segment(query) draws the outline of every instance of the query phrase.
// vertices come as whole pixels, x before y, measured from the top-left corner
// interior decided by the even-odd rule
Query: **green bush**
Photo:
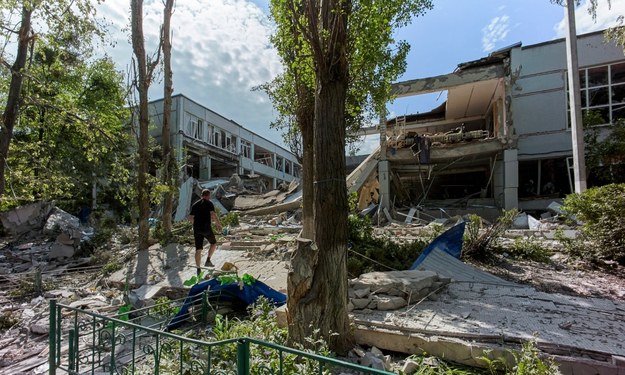
[[[516,375],[554,375],[561,374],[557,365],[551,358],[541,359],[540,352],[536,347],[534,339],[526,342],[522,344],[522,349],[520,353],[513,353],[516,363],[511,372],[507,370],[507,374]]]
[[[580,194],[570,194],[565,198],[563,209],[583,223],[581,228],[584,239],[590,240],[591,244],[586,246],[586,251],[581,254],[584,258],[592,260],[598,259],[611,261],[615,261],[625,266],[625,221],[623,217],[625,210],[625,184],[610,184],[604,186],[591,188]]]
[[[494,224],[484,230],[480,231],[481,218],[472,216],[469,218],[468,229],[464,239],[462,257],[483,261],[491,258],[493,251],[498,247],[502,235],[506,230],[510,228],[518,212],[515,208],[507,211],[503,211],[501,215]]]
[[[373,231],[371,218],[367,216],[361,216],[356,213],[357,199],[357,195],[353,193],[348,196],[348,201],[351,213],[348,217],[348,233],[349,249],[347,263],[348,274],[352,277],[356,277],[363,273],[376,271],[405,270],[409,268],[416,259],[426,245],[430,242],[426,239],[415,240],[407,244],[399,244],[394,242],[389,238],[381,238],[373,236]]]
[[[228,214],[224,215],[220,220],[222,224],[224,227],[229,226],[229,227],[238,226],[239,224],[239,217],[238,213],[234,212],[228,212]]]
[[[357,215],[350,215],[348,223],[349,231],[349,251],[347,263],[348,274],[352,277],[356,277],[363,273],[376,271],[405,270],[409,268],[421,252],[430,241],[427,239],[418,239],[406,244],[399,244],[388,238],[373,237],[372,233],[371,220],[367,217],[361,217]]]
[[[540,262],[547,262],[552,252],[547,248],[543,246],[539,240],[532,236],[530,237],[520,237],[515,239],[512,247],[506,250],[514,257],[519,258],[528,259]]]

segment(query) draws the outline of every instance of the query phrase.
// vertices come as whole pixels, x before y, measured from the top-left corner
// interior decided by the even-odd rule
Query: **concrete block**
[[[392,310],[396,310],[400,308],[404,307],[408,304],[406,300],[400,297],[377,297],[377,309],[385,311]]]
[[[70,214],[59,208],[55,207],[46,222],[43,229],[43,233],[48,235],[53,234],[60,232],[69,232],[73,230],[77,230],[80,226],[80,222],[78,217]]]
[[[288,311],[287,306],[286,304],[279,307],[275,309],[277,323],[279,327],[284,328],[288,326]]]
[[[354,298],[350,300],[354,307],[354,309],[363,309],[367,307],[371,301],[371,299],[369,298]]]
[[[48,202],[37,202],[23,206],[18,207],[10,211],[1,213],[0,218],[3,227],[11,234],[17,235],[25,233],[35,229],[40,229],[53,208],[52,204]]]
[[[55,243],[50,246],[50,250],[48,255],[49,259],[55,259],[65,257],[65,258],[69,258],[73,256],[75,252],[75,250],[73,246],[57,243]]]
[[[401,370],[404,374],[410,375],[416,372],[419,367],[418,363],[412,360],[408,359],[409,360],[406,360]]]

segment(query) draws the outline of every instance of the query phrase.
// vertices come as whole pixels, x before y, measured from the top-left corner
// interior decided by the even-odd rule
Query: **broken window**
[[[555,159],[547,159],[524,161],[519,161],[519,186],[518,190],[520,198],[552,198],[561,197],[571,192],[569,181],[567,163],[566,158],[557,158]]]
[[[214,140],[213,145],[218,146],[220,143],[220,132],[217,130],[215,130],[214,135]]]
[[[246,158],[251,158],[251,144],[249,141],[241,140],[241,154]]]
[[[277,158],[276,156],[276,164],[275,168],[279,171],[283,171],[283,158],[278,156]]]
[[[620,118],[625,117],[625,63],[617,63],[596,67],[580,69],[580,85],[581,107],[584,114],[591,112],[596,115],[600,125],[614,123]],[[569,111],[568,125],[570,128],[570,105],[567,100],[567,107]],[[568,96],[568,86],[567,88],[567,98]]]

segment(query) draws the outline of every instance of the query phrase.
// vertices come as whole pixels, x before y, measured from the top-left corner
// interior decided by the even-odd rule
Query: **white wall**
[[[571,133],[567,126],[566,65],[566,53],[564,39],[515,49],[512,54],[512,70],[519,73],[513,85],[511,94],[513,126],[518,137],[519,160],[568,156],[572,150]],[[612,43],[605,43],[603,33],[594,33],[581,36],[578,41],[579,64],[580,68],[596,65],[602,65],[625,60],[622,48]]]

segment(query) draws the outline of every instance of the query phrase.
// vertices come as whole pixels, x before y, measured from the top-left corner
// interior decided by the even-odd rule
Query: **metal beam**
[[[440,91],[447,90],[454,87],[504,77],[504,72],[503,65],[498,64],[482,67],[474,68],[433,77],[418,79],[395,83],[391,88],[391,94],[397,97],[403,97]]]

